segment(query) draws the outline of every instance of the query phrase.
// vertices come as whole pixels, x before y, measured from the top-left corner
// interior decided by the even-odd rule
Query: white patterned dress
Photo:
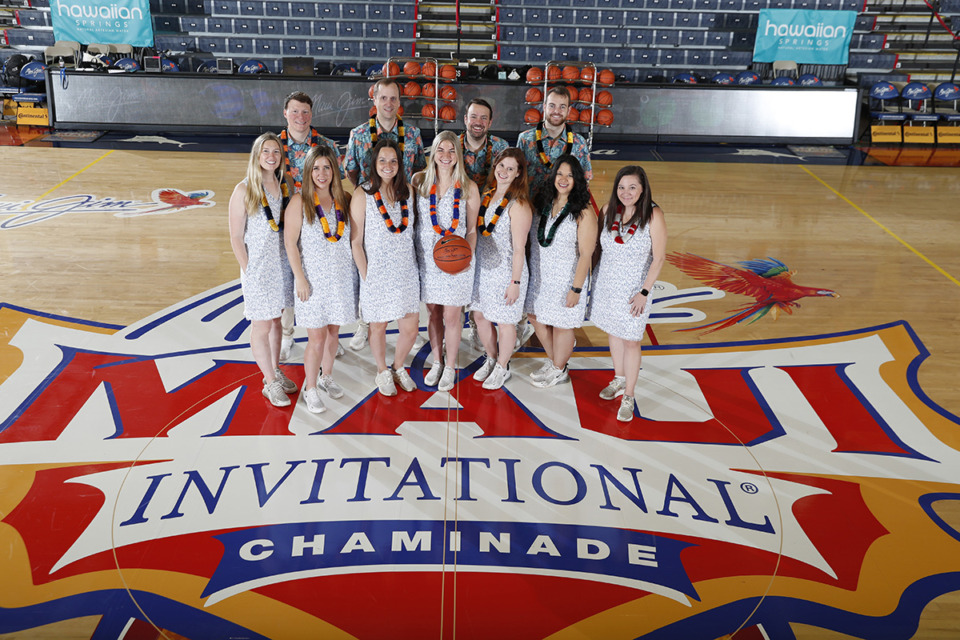
[[[244,302],[244,318],[253,321],[269,320],[281,317],[282,309],[294,306],[293,274],[286,255],[282,230],[277,232],[270,228],[266,214],[261,207],[257,214],[245,217],[244,241],[248,257],[246,272],[241,271],[241,285]],[[275,219],[282,220],[282,197],[267,193],[267,199]]]
[[[616,243],[614,234],[604,228],[600,229],[601,258],[594,272],[589,318],[593,324],[606,333],[630,341],[642,341],[653,302],[652,295],[648,297],[644,310],[638,318],[630,314],[630,300],[642,289],[653,259],[649,221],[643,230],[638,230],[632,237],[624,234],[624,244]]]
[[[518,300],[512,305],[506,305],[504,298],[506,290],[513,280],[513,245],[510,210],[513,205],[512,200],[504,210],[491,235],[487,236],[478,233],[476,256],[477,267],[471,308],[482,313],[487,320],[500,324],[515,324],[520,321],[527,292],[529,277],[528,266],[524,260]],[[493,208],[488,212],[493,215]]]
[[[418,196],[417,253],[420,272],[420,298],[424,303],[441,305],[462,306],[470,303],[473,292],[476,259],[472,259],[468,268],[458,274],[449,274],[440,270],[433,259],[433,248],[441,236],[434,230],[430,215],[430,199]],[[451,187],[437,202],[437,215],[438,225],[443,229],[449,229],[452,224],[455,188]],[[467,220],[467,189],[462,189],[460,205],[460,215],[458,227],[454,233],[465,238],[468,225]]]
[[[552,243],[547,247],[540,247],[537,236],[541,216],[535,214],[530,231],[530,254],[529,258],[530,278],[524,309],[527,313],[534,313],[539,322],[559,328],[572,329],[581,327],[585,316],[587,298],[588,282],[584,282],[578,303],[573,307],[565,307],[567,295],[573,283],[579,254],[577,243],[578,223],[571,214],[560,223]],[[544,235],[548,235],[555,219],[548,219]]]
[[[394,234],[388,230],[373,196],[365,193],[362,188],[358,188],[356,198],[362,193],[366,199],[364,245],[367,262],[367,275],[360,283],[360,304],[365,322],[389,322],[420,311],[420,294],[419,276],[414,244],[413,210],[409,210],[410,224],[402,233]],[[386,206],[388,214],[396,228],[401,224],[401,208],[398,201]]]
[[[345,221],[343,236],[336,242],[329,242],[324,234],[319,217],[310,225],[304,216],[302,223],[300,238],[300,253],[303,269],[310,286],[310,297],[305,302],[297,298],[295,302],[296,325],[306,328],[319,328],[329,325],[344,325],[356,322],[358,315],[358,299],[359,277],[351,251],[349,219]],[[332,234],[336,234],[337,224],[335,211],[326,211],[324,215]],[[348,219],[349,213],[343,210],[342,215]]]

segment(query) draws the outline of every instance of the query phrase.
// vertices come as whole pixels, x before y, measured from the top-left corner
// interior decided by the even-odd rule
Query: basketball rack
[[[582,62],[566,60],[558,61],[554,60],[547,63],[544,67],[544,72],[542,88],[543,100],[539,103],[525,103],[540,106],[541,118],[545,108],[547,92],[552,85],[563,84],[569,86],[580,86],[590,89],[591,101],[585,102],[571,97],[571,107],[575,104],[581,105],[580,112],[589,106],[590,112],[589,122],[568,120],[566,125],[579,125],[587,127],[587,142],[588,150],[592,150],[595,129],[599,127],[608,128],[610,124],[601,124],[596,121],[598,107],[605,108],[612,105],[599,105],[596,101],[598,87],[602,88],[609,87],[614,85],[598,82],[598,71],[594,62]],[[562,70],[566,67],[572,67],[578,69],[579,73],[576,79],[562,77]],[[589,69],[591,73],[591,80],[583,80],[583,71]],[[555,77],[551,78],[551,68],[560,71]]]
[[[433,96],[426,96],[422,94],[410,96],[404,94],[404,85],[401,85],[401,98],[414,101],[423,101],[420,112],[409,116],[414,118],[432,121],[434,131],[434,135],[438,135],[440,123],[454,123],[457,117],[441,119],[440,115],[446,105],[451,107],[457,96],[455,90],[451,97],[442,97],[443,87],[450,86],[456,78],[444,78],[439,75],[442,64],[438,59],[431,57],[389,57],[383,68],[383,77],[405,78],[414,82],[426,80],[426,87],[431,81],[433,85]],[[420,73],[411,75],[403,72],[404,67],[410,62],[414,62],[421,68],[431,62],[434,66],[434,72],[431,76]],[[396,65],[401,71],[392,77],[389,72],[391,63]],[[431,103],[434,111],[432,116],[424,113],[424,108]]]

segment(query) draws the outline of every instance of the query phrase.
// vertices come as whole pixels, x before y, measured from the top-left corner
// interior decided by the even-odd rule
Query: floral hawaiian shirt
[[[354,170],[359,170],[358,184],[362,184],[368,181],[370,174],[369,155],[373,145],[369,123],[365,122],[351,130],[342,168],[348,173]],[[403,122],[404,126],[404,152],[403,165],[408,183],[412,180],[413,174],[426,168],[426,161],[420,128]],[[377,136],[386,135],[394,140],[398,140],[399,118],[392,131],[384,133],[377,121]]]

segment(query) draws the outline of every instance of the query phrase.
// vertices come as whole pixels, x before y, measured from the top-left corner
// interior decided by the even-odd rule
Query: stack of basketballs
[[[615,84],[615,73],[609,69],[604,69],[597,72],[593,65],[579,65],[569,64],[564,66],[548,63],[545,70],[539,67],[531,67],[526,74],[527,83],[534,85],[542,85],[546,74],[548,85],[565,83],[570,96],[570,107],[567,122],[588,125],[592,123],[609,127],[613,122],[612,93],[607,89]],[[525,111],[524,120],[529,124],[535,124],[541,121],[542,117],[541,105],[544,97],[542,89],[537,86],[533,86],[526,91],[524,100],[530,107]]]
[[[451,82],[457,78],[457,68],[451,64],[443,64],[439,66],[439,74],[436,62],[428,61],[421,63],[416,60],[404,60],[402,68],[398,62],[391,60],[386,67],[386,77],[407,77],[406,82],[400,81],[401,97],[410,100],[424,100],[423,106],[418,116],[429,119],[438,119],[453,123],[456,119],[456,110],[453,104],[457,98],[457,90],[447,82]]]

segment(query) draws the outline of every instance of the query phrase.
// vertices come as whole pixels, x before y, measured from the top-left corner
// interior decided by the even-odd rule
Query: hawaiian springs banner
[[[847,64],[850,44],[857,14],[851,11],[833,11],[765,9],[760,10],[753,58],[754,62],[772,62],[780,60],[788,60],[808,64]]]

